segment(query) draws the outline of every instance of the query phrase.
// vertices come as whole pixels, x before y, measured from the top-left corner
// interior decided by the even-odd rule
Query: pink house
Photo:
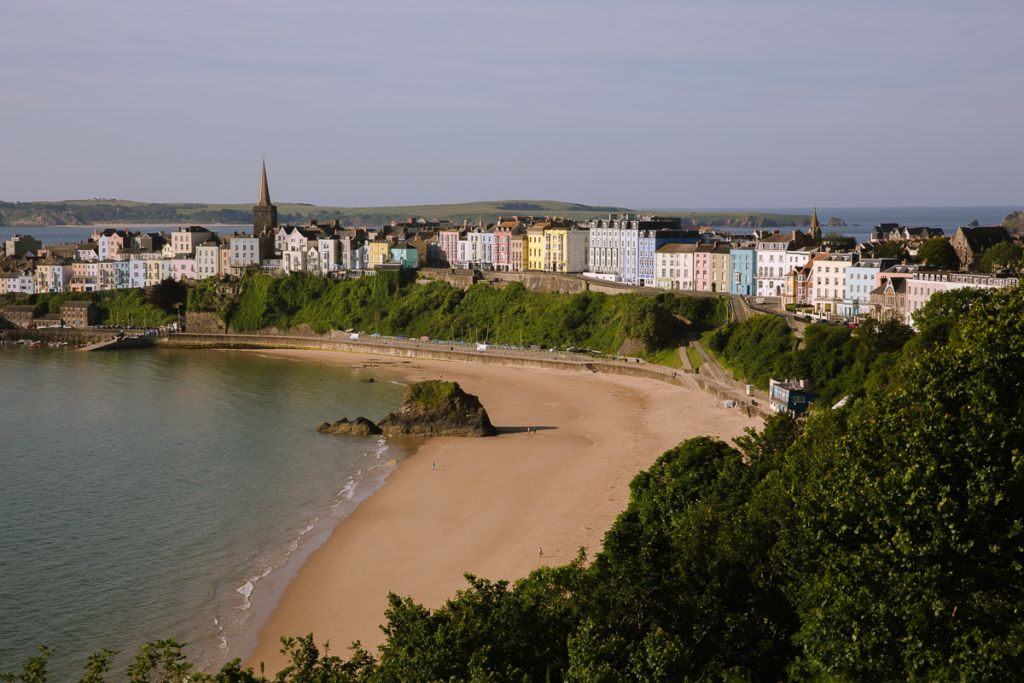
[[[712,291],[711,265],[712,253],[714,250],[714,245],[708,244],[697,244],[693,257],[693,289],[696,291],[704,291],[708,292]]]
[[[442,230],[438,232],[437,246],[439,258],[443,267],[454,267],[457,260],[459,236],[465,234],[463,230],[451,229],[449,230]]]

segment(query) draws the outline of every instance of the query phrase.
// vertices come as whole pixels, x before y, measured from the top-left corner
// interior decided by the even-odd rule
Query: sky
[[[260,161],[266,158],[273,201],[349,206],[443,203],[498,199],[550,199],[637,208],[1024,205],[1024,0],[504,0],[314,0],[289,2],[256,0],[0,0],[0,201],[27,201],[101,197],[148,201],[255,202]]]

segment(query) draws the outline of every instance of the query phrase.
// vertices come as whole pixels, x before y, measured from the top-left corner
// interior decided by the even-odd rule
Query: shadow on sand
[[[551,426],[498,426],[496,428],[499,435],[503,434],[526,433],[531,430],[538,431],[552,430],[557,429],[557,427]]]

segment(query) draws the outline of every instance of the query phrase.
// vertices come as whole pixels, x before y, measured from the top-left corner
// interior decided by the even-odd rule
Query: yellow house
[[[369,268],[374,269],[390,261],[390,251],[391,243],[385,239],[375,239],[367,243],[368,249],[368,254]]]
[[[544,270],[552,272],[565,273],[574,273],[583,272],[586,268],[586,260],[589,243],[589,231],[566,225],[558,225],[546,229],[544,243],[546,248]]]
[[[710,274],[711,292],[730,292],[730,273],[731,269],[730,252],[730,247],[719,243],[710,253],[710,264],[711,270]]]
[[[545,223],[537,223],[527,229],[527,252],[524,265],[526,270],[545,270],[545,265],[548,260],[545,239],[545,227],[549,224]]]

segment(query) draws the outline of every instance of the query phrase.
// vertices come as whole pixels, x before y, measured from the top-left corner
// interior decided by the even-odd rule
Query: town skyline
[[[0,84],[5,91],[0,182],[5,200],[29,201],[104,196],[159,202],[250,202],[251,187],[236,169],[255,166],[264,155],[272,163],[281,198],[320,205],[379,206],[455,203],[490,197],[546,198],[641,208],[1012,205],[1021,201],[1018,163],[1024,148],[1013,113],[1024,105],[1019,69],[1024,49],[1015,35],[1024,7],[1010,2],[825,5],[789,0],[765,8],[749,2],[695,3],[638,2],[625,5],[527,2],[499,9],[450,1],[424,7],[401,1],[354,7],[311,2],[296,10],[268,3],[181,5],[145,8],[109,0],[84,7],[62,2],[12,4],[4,11],[9,37],[0,48]],[[38,154],[40,140],[60,154]]]

